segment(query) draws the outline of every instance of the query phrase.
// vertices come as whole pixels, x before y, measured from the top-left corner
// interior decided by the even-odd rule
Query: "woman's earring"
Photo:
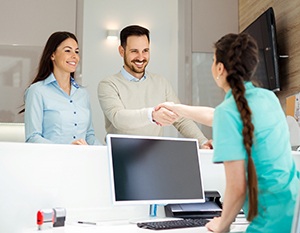
[[[219,76],[217,76],[216,79],[219,80]]]

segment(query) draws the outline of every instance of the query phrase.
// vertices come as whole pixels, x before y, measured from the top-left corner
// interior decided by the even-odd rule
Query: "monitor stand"
[[[151,204],[149,208],[149,213],[148,217],[135,219],[131,219],[130,218],[129,223],[136,224],[142,222],[148,222],[163,221],[167,221],[179,219],[183,219],[182,218],[168,217],[162,216],[158,217],[157,214],[157,204]]]

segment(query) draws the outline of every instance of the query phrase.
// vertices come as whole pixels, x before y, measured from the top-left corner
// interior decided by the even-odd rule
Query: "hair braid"
[[[252,124],[251,117],[252,114],[247,101],[244,95],[245,91],[245,88],[241,79],[237,79],[232,89],[232,93],[234,97],[237,107],[240,113],[243,124],[243,128],[242,132],[243,136],[243,141],[248,157],[248,163],[247,167],[248,179],[249,201],[250,205],[249,206],[249,210],[247,220],[250,221],[256,216],[258,211],[257,204],[257,196],[258,192],[257,183],[257,178],[256,171],[253,160],[251,155],[253,140],[254,125]],[[231,78],[233,84],[235,78]]]
[[[255,70],[258,62],[258,55],[256,42],[247,34],[241,33],[243,34],[228,34],[222,38],[215,44],[217,61],[223,63],[228,73],[227,80],[232,90],[232,93],[241,116],[243,127],[242,133],[243,137],[243,141],[248,157],[247,171],[248,175],[247,183],[249,192],[249,210],[247,218],[248,221],[252,221],[258,212],[258,197],[257,176],[255,166],[252,157],[252,149],[254,133],[254,126],[251,119],[252,113],[247,100],[245,97],[245,90],[244,81],[250,81],[251,77]]]

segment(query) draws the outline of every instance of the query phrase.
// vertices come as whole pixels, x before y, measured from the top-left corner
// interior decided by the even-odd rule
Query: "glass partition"
[[[0,91],[1,95],[0,102],[0,122],[19,123],[24,122],[23,115],[17,113],[22,109],[24,101],[23,100],[25,90],[34,77],[38,66],[39,58],[41,54],[43,47],[39,46],[6,45],[0,45]]]
[[[212,76],[211,70],[211,66],[213,61],[213,53],[193,53],[192,56],[192,105],[199,105],[204,106],[215,107],[220,104],[223,100],[225,95],[224,91],[217,86]],[[212,132],[211,127],[207,127],[202,125],[199,126],[206,137],[212,138]]]

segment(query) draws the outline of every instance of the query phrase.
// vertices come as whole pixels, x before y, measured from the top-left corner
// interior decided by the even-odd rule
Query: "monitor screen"
[[[201,170],[201,166],[198,153],[198,142],[196,139],[180,138],[156,137],[124,135],[113,135],[107,135],[107,143],[110,166],[112,192],[114,204],[157,204],[205,202]]]

